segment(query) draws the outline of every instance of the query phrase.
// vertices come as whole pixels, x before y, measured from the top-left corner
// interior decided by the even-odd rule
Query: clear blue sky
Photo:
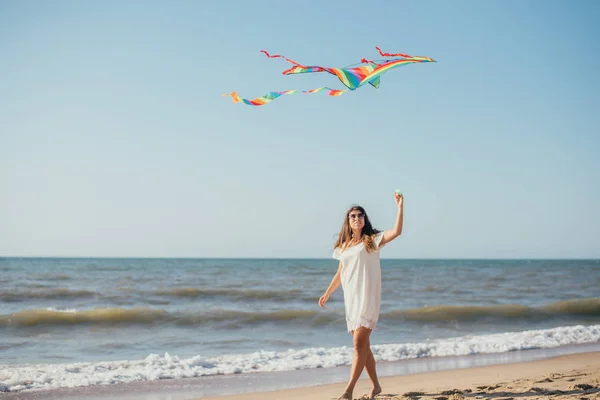
[[[600,257],[600,1],[567,0],[306,2],[258,1],[0,1],[0,256],[270,257],[328,257],[348,205],[363,204],[376,228],[391,229],[395,215],[393,189],[400,188],[405,195],[405,234],[386,249],[384,258],[480,257],[485,258]],[[375,45],[386,51],[430,56],[439,62],[402,67],[383,75],[380,89],[365,87],[337,98],[322,94],[285,96],[261,108],[235,104],[221,94],[235,90],[248,99],[283,89],[344,88],[331,74],[281,75],[288,63],[261,55],[261,48],[309,64],[344,66],[378,56]]]

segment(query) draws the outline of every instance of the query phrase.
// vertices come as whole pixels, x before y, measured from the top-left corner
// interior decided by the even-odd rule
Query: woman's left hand
[[[325,304],[328,300],[330,296],[328,294],[324,294],[324,295],[320,297],[319,301],[319,305],[323,308],[325,308]]]

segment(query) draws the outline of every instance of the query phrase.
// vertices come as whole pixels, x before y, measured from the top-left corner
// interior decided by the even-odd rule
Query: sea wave
[[[501,319],[533,319],[537,320],[550,319],[558,317],[600,317],[600,298],[588,298],[586,299],[575,299],[556,302],[537,307],[530,307],[522,305],[512,305],[456,306],[449,305],[437,306],[430,306],[406,310],[396,310],[382,313],[380,319],[415,321],[426,322],[450,321],[467,322],[486,318]]]
[[[64,288],[45,288],[42,290],[22,290],[0,291],[0,302],[19,302],[36,300],[55,299],[73,299],[90,298],[98,296],[97,292],[85,290],[76,290]]]
[[[194,288],[175,288],[167,290],[156,290],[153,295],[178,298],[207,298],[226,297],[232,300],[244,300],[248,301],[257,300],[270,300],[274,301],[296,299],[300,297],[303,300],[307,300],[306,296],[300,296],[303,292],[299,290],[280,291],[266,290],[240,289],[220,288],[222,289]],[[311,297],[307,299],[311,301],[317,301]]]
[[[345,347],[293,349],[281,352],[263,350],[247,354],[231,354],[214,357],[205,357],[200,354],[190,358],[182,358],[165,352],[163,356],[156,354],[149,354],[145,359],[104,362],[83,362],[64,364],[24,365],[3,365],[1,369],[0,382],[11,391],[40,390],[58,388],[120,383],[175,378],[184,378],[223,374],[230,374],[322,368],[350,365],[353,357],[353,349],[350,345]],[[371,346],[376,361],[397,361],[407,359],[431,357],[460,356],[487,353],[502,353],[520,350],[551,348],[568,345],[600,342],[600,325],[585,326],[577,325],[541,330],[533,330],[486,335],[468,336],[415,343],[403,343],[376,345]]]
[[[318,296],[311,296],[300,290],[289,290],[285,291],[225,288],[199,288],[189,287],[173,288],[149,291],[142,291],[132,287],[118,286],[117,290],[122,293],[126,292],[128,297],[134,294],[139,302],[151,303],[158,301],[188,299],[192,300],[205,299],[226,299],[230,301],[243,301],[247,302],[262,301],[297,301],[297,300],[317,303]],[[26,287],[0,290],[0,302],[10,303],[19,302],[32,302],[47,299],[74,300],[84,298],[96,298],[108,301],[113,300],[120,301],[119,295],[114,293],[105,293],[94,291],[51,287],[39,284],[30,284]]]
[[[316,310],[285,310],[259,313],[228,310],[221,310],[209,312],[170,312],[162,309],[144,308],[133,308],[129,309],[113,307],[115,308],[100,308],[89,310],[77,310],[37,309],[20,311],[7,315],[0,316],[0,327],[27,327],[77,325],[81,324],[106,325],[139,324],[149,325],[169,322],[178,325],[200,325],[208,323],[221,322],[233,323],[240,325],[250,325],[269,322],[301,321],[314,320],[315,323],[326,322],[339,318],[339,315],[321,314]]]
[[[158,308],[127,308],[114,307],[83,310],[32,309],[19,311],[8,315],[0,315],[0,327],[22,328],[44,326],[57,326],[86,324],[101,325],[143,324],[148,325],[167,323],[188,326],[200,326],[213,323],[225,323],[235,327],[240,327],[265,323],[288,324],[295,323],[313,325],[336,323],[344,319],[343,312],[324,311],[319,309],[287,309],[275,311],[258,312],[227,310],[173,312]],[[470,322],[486,319],[492,319],[498,323],[531,320],[538,321],[575,318],[579,319],[589,317],[590,321],[595,321],[600,315],[600,298],[592,298],[556,302],[538,307],[530,307],[518,305],[466,306],[436,306],[384,312],[380,315],[380,320],[391,324],[406,321],[420,323],[443,322]]]
[[[0,327],[5,326],[23,327],[46,326],[74,325],[81,324],[104,324],[113,325],[125,323],[151,323],[164,321],[169,318],[169,312],[160,309],[134,308],[130,309],[118,308],[100,308],[91,310],[79,311],[74,309],[64,310],[50,309],[41,309],[25,310],[6,315],[0,316]]]

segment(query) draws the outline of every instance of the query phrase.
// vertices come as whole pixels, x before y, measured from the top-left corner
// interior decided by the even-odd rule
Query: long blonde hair
[[[362,241],[368,253],[376,250],[376,246],[373,237],[381,231],[373,228],[364,208],[359,205],[353,205],[345,214],[345,218],[336,242],[335,241],[334,249],[338,248],[342,249],[349,243],[353,236],[353,233],[349,223],[349,213],[356,210],[364,214],[364,225],[361,233],[362,237]]]

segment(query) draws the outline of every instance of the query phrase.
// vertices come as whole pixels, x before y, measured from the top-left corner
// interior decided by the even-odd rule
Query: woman
[[[352,396],[355,385],[365,367],[373,387],[367,398],[372,398],[381,392],[381,388],[378,382],[374,358],[370,348],[370,335],[376,325],[379,315],[381,292],[380,248],[400,235],[402,231],[403,221],[403,195],[394,193],[398,210],[395,225],[393,229],[382,232],[373,228],[364,209],[360,206],[353,206],[347,212],[337,241],[334,246],[333,257],[339,260],[338,270],[325,293],[319,300],[319,304],[323,308],[330,296],[341,284],[343,288],[347,329],[353,336],[354,350],[350,379],[344,393],[338,400],[352,400]]]

